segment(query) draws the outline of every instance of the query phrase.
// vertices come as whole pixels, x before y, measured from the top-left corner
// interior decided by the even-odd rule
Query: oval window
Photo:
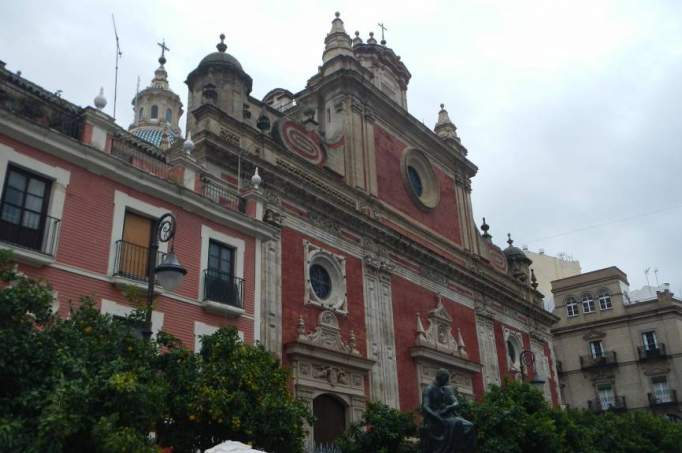
[[[409,182],[416,195],[419,197],[421,197],[423,193],[423,186],[421,178],[417,170],[412,166],[408,166],[408,176]]]
[[[316,296],[320,299],[327,299],[331,293],[332,286],[330,274],[321,264],[313,264],[310,268],[310,282]]]

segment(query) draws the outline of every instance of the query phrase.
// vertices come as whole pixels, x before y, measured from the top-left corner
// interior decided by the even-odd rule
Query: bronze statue
[[[422,399],[422,410],[424,417],[424,422],[421,435],[422,439],[422,446],[424,453],[467,453],[473,451],[475,438],[473,429],[474,425],[467,420],[459,416],[457,409],[459,404],[452,390],[448,385],[449,379],[449,372],[444,369],[438,369],[433,383],[428,385],[423,392]]]

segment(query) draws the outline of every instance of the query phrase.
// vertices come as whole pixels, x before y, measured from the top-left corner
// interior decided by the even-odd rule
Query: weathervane
[[[166,46],[164,38],[161,43],[157,43],[157,44],[162,50],[161,56],[159,59],[160,65],[164,65],[166,61],[165,55],[165,51],[170,51],[170,49]]]
[[[381,40],[381,44],[384,45],[386,44],[385,35],[385,31],[389,31],[388,30],[383,23],[379,23],[377,24],[381,30],[381,34],[382,38]]]

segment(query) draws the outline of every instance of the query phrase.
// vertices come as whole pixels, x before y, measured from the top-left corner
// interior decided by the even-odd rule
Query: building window
[[[144,111],[143,107],[140,107],[139,111],[139,115],[138,119],[140,122],[143,118],[143,111]]]
[[[158,106],[156,105],[152,105],[151,110],[151,119],[157,119],[158,117]]]
[[[610,295],[607,290],[603,290],[599,295],[599,302],[600,310],[607,310],[612,308],[612,304]]]
[[[306,303],[312,304],[344,314],[347,313],[345,258],[322,249],[312,244],[308,241],[304,241],[305,256],[307,257],[305,264],[306,280]]]
[[[602,342],[599,340],[595,341],[592,341],[589,343],[590,347],[590,351],[593,358],[595,359],[599,358],[604,357],[605,353]]]
[[[515,364],[517,360],[517,352],[513,342],[509,340],[507,342],[507,348],[509,360],[511,364]]]
[[[440,199],[440,190],[439,181],[431,163],[422,151],[414,149],[408,149],[403,155],[401,162],[401,169],[404,183],[409,194],[419,207],[428,210],[435,208],[438,204]]]
[[[56,226],[56,219],[47,216],[47,211],[51,181],[35,174],[13,166],[9,166],[7,171],[0,210],[0,240],[16,244],[34,250],[43,251],[46,234],[50,236],[52,228]]]
[[[210,240],[208,251],[208,264],[204,278],[204,299],[222,303],[241,308],[243,305],[242,293],[243,287],[243,280],[235,276],[234,268],[235,266],[235,248],[224,244],[215,240]]]
[[[660,404],[672,402],[672,393],[668,385],[667,378],[663,376],[652,377],[653,399],[656,404]]]
[[[569,297],[566,301],[566,307],[567,315],[569,318],[573,317],[578,316],[579,312],[578,305],[577,301],[572,297]]]
[[[146,281],[148,273],[148,261],[149,245],[152,232],[152,219],[138,214],[126,209],[123,224],[122,239],[116,242],[116,253],[115,274],[138,281]]]
[[[597,392],[601,409],[607,409],[615,406],[615,395],[612,384],[597,384]]]
[[[643,346],[646,351],[655,351],[657,348],[657,340],[656,336],[655,331],[648,331],[643,333],[642,334]]]
[[[172,119],[172,113],[171,109],[167,109],[165,115],[165,120],[167,123],[171,123]]]
[[[582,299],[583,313],[591,313],[595,311],[595,306],[594,301],[591,295],[592,294],[587,293],[582,296]]]

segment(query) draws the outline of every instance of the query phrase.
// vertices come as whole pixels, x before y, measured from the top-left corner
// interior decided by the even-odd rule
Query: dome
[[[164,128],[162,127],[146,126],[148,127],[141,127],[131,130],[131,133],[137,137],[157,147],[161,146],[162,137],[164,132]],[[167,131],[169,141],[171,145],[176,141],[176,137],[172,129],[168,128]]]
[[[231,66],[240,71],[244,71],[242,67],[238,60],[229,53],[221,52],[213,52],[202,59],[198,66],[200,68],[208,66],[219,65]]]
[[[532,264],[532,259],[531,261],[519,247],[513,246],[513,242],[514,242],[511,238],[509,234],[508,235],[509,238],[507,242],[509,245],[503,252],[506,258],[510,261],[526,261]]]

